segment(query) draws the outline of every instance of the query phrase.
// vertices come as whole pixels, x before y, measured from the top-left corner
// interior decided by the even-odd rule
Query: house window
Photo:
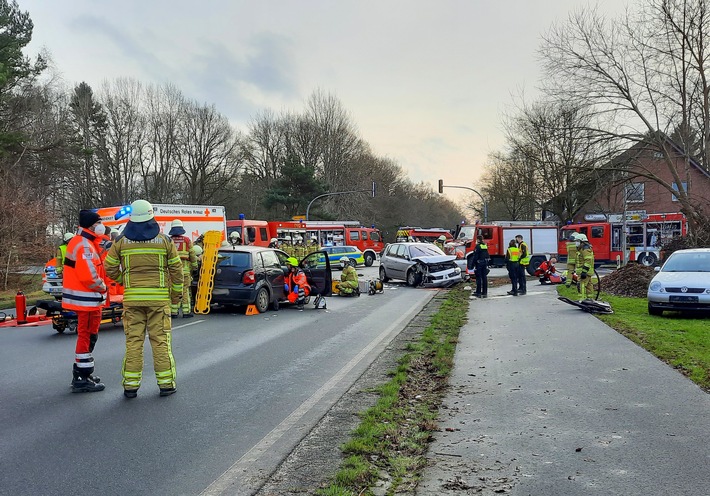
[[[625,197],[627,202],[638,202],[636,203],[644,202],[644,189],[645,183],[630,183],[625,185]]]
[[[687,195],[688,190],[687,186],[687,182],[683,181],[681,184],[682,185],[682,189]],[[676,182],[672,182],[672,188],[674,191],[678,191],[678,186]],[[677,200],[678,202],[678,197],[674,194],[672,194],[672,201],[676,202]]]

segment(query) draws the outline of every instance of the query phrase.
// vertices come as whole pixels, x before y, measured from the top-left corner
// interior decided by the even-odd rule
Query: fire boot
[[[105,385],[99,382],[94,382],[90,379],[92,370],[81,371],[75,362],[73,366],[73,378],[71,388],[73,393],[94,392],[105,390]]]

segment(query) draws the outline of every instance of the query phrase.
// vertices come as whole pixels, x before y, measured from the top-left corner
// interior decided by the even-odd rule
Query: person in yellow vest
[[[588,240],[587,236],[583,234],[577,234],[576,241],[578,253],[577,262],[577,269],[579,272],[579,283],[581,295],[580,302],[594,294],[594,285],[592,279],[594,272],[594,255],[592,247]]]
[[[59,246],[57,250],[56,257],[56,264],[55,271],[57,275],[62,275],[63,271],[63,266],[66,255],[67,248],[68,242],[76,235],[73,233],[65,233],[63,236],[63,241]]]
[[[191,301],[191,294],[192,272],[197,269],[198,265],[195,249],[190,239],[185,236],[186,231],[181,220],[176,219],[171,222],[171,228],[168,234],[175,245],[183,267],[183,290],[181,303],[171,304],[171,318],[177,318],[180,307],[182,311],[183,318],[189,318],[193,317]]]
[[[577,254],[576,238],[579,234],[576,232],[572,232],[568,239],[566,244],[567,254],[567,260],[566,264],[567,270],[567,278],[565,282],[565,286],[569,288],[572,283],[576,269],[577,263]]]
[[[440,235],[434,243],[434,244],[442,250],[442,252],[444,251],[446,240],[446,236],[442,234],[443,235]]]
[[[339,262],[342,270],[341,281],[337,286],[340,295],[343,296],[359,295],[359,288],[357,272],[353,266],[349,263],[349,259],[346,257],[342,257]]]
[[[516,235],[515,239],[520,250],[520,255],[518,271],[518,295],[526,295],[526,287],[527,269],[530,263],[531,255],[528,246],[523,239],[523,235]]]
[[[519,268],[520,250],[514,238],[509,243],[506,253],[505,259],[509,277],[511,281],[512,289],[506,293],[517,297],[518,293],[518,278]]]
[[[126,338],[126,347],[122,370],[124,394],[125,398],[135,398],[142,382],[143,352],[146,332],[149,336],[152,351],[154,370],[161,397],[176,393],[176,371],[172,348],[170,304],[180,302],[183,290],[183,266],[175,246],[170,237],[160,232],[160,227],[155,219],[152,205],[144,200],[136,200],[131,205],[130,218],[123,231],[123,235],[113,243],[104,261],[107,276],[124,285],[124,331]]]

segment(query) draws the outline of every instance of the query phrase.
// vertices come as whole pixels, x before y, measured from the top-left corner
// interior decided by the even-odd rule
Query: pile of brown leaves
[[[618,296],[639,297],[646,297],[648,286],[655,273],[653,268],[644,266],[637,263],[630,263],[625,266],[603,277],[601,281],[601,290],[603,292]]]

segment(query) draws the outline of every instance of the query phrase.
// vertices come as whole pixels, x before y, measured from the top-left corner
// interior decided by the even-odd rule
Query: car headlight
[[[660,292],[662,289],[662,285],[660,282],[656,281],[655,281],[651,283],[649,289],[654,292]]]
[[[705,294],[710,294],[710,288],[709,288],[705,290]]]
[[[457,266],[454,270],[455,274],[459,274],[461,273],[461,269],[458,267]]]

